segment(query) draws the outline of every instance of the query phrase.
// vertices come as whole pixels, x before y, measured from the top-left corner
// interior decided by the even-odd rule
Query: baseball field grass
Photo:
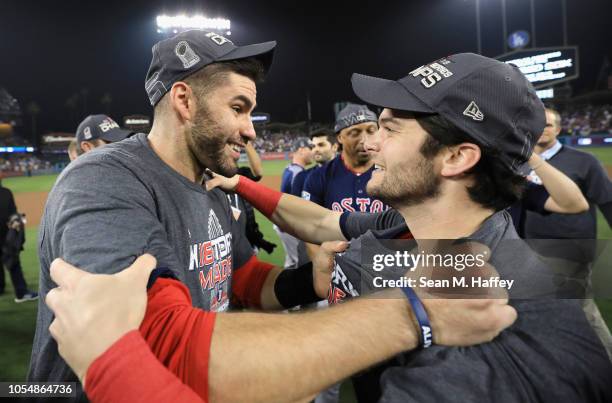
[[[7,285],[4,295],[0,295],[0,381],[21,381],[25,379],[30,356],[32,342],[34,334],[37,307],[37,303],[33,302],[17,304],[13,301],[14,296],[10,278],[6,271]],[[38,285],[37,227],[29,226],[26,231],[26,241],[25,249],[21,256],[26,281],[31,289],[36,290]],[[29,193],[49,192],[54,183],[57,176],[33,176],[35,177],[10,178],[3,180],[3,185],[9,188],[15,193],[27,198]],[[266,238],[279,246],[269,255],[264,252],[260,255],[261,259],[277,265],[282,265],[284,254],[281,244],[270,222],[257,212],[257,219]],[[286,165],[287,161],[264,161],[264,176],[279,176]],[[593,153],[605,165],[612,166],[612,147],[586,150]],[[612,300],[601,300],[597,302],[607,323],[612,327]],[[612,230],[599,213],[598,222],[598,237],[602,239],[612,239]],[[342,401],[353,401],[349,387],[344,383],[342,393]]]

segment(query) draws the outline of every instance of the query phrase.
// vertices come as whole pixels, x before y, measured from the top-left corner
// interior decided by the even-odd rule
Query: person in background
[[[22,217],[17,211],[13,195],[10,189],[3,187],[0,180],[0,223],[5,223],[0,225],[0,244],[2,248],[0,256],[0,260],[5,268],[9,271],[15,292],[15,303],[21,303],[38,299],[38,293],[29,290],[25,279],[19,258],[19,254],[25,242],[25,232],[24,221]],[[5,278],[4,269],[0,267],[0,295],[4,294],[5,288]]]
[[[297,175],[301,172],[305,170],[306,166],[312,163],[312,144],[306,139],[299,139],[294,141],[292,145],[293,154],[291,163],[284,170],[282,175],[280,192],[291,194],[293,183]],[[285,255],[284,268],[289,269],[298,267],[298,248],[299,240],[291,235],[280,230],[275,224],[274,229],[279,236],[285,250]]]
[[[301,196],[305,199],[337,212],[381,212],[387,208],[381,201],[368,196],[365,187],[375,168],[369,152],[364,147],[367,137],[373,135],[378,128],[376,114],[363,105],[353,104],[348,104],[337,116],[334,128],[341,151],[340,155],[334,158],[322,167],[314,170],[309,176],[305,183]]]
[[[297,174],[305,170],[307,166],[311,164],[313,159],[312,145],[308,139],[300,138],[294,141],[292,145],[292,162],[284,169],[282,174],[280,191],[283,193],[291,193],[293,182]]]
[[[256,253],[261,249],[265,250],[268,254],[272,254],[277,245],[264,239],[264,235],[259,228],[252,205],[243,199],[235,193],[229,193],[227,196],[235,219],[239,222],[240,226],[245,232],[247,239]],[[238,174],[246,177],[254,181],[260,181],[263,176],[263,172],[261,159],[254,147],[252,142],[248,142],[244,148],[248,160],[249,166],[242,166],[238,167]]]
[[[297,197],[301,197],[304,185],[309,176],[315,169],[324,165],[335,157],[338,150],[338,145],[335,133],[331,130],[325,128],[321,128],[311,132],[310,137],[312,148],[313,159],[316,165],[297,174],[294,179],[291,190],[291,194]],[[310,261],[310,256],[315,254],[307,252],[309,248],[315,248],[315,245],[309,244],[299,240],[297,251],[298,261],[297,265],[300,266]]]
[[[534,152],[528,161],[529,169],[541,179],[539,184],[528,181],[525,189],[520,200],[508,209],[518,235],[524,239],[524,225],[526,212],[531,211],[546,215],[551,213],[568,214],[578,214],[589,210],[588,202],[577,185],[570,178],[543,159]]]
[[[597,222],[596,207],[600,209],[608,224],[612,226],[612,184],[604,167],[593,155],[561,144],[557,138],[561,131],[561,119],[559,113],[553,109],[547,107],[545,129],[534,150],[542,159],[569,177],[580,189],[588,202],[588,211],[578,214],[562,214],[556,213],[546,214],[530,211],[526,211],[522,231],[525,239],[564,240],[562,241],[536,242],[538,253],[555,263],[554,267],[563,267],[562,275],[571,280],[571,287],[580,287],[584,295],[583,306],[586,315],[612,359],[612,335],[591,295],[591,275],[596,257]],[[537,169],[528,174],[532,183],[541,184],[542,180]]]
[[[310,137],[312,148],[312,158],[316,165],[310,168],[304,170],[295,175],[292,185],[290,193],[297,197],[301,197],[305,182],[310,174],[317,168],[322,166],[331,160],[335,158],[338,150],[338,145],[335,133],[328,129],[322,128],[311,132]]]
[[[365,143],[368,137],[373,135],[378,130],[377,115],[364,105],[350,103],[339,112],[334,125],[334,131],[337,136],[337,141],[341,146],[341,152],[339,156],[331,155],[329,162],[317,168],[310,172],[301,192],[301,197],[334,211],[361,212],[379,212],[386,208],[380,200],[370,198],[366,191],[366,183],[370,180],[374,167],[371,157],[365,148]],[[315,399],[315,403],[335,403],[339,401],[340,383],[320,393]],[[359,399],[365,396],[361,389],[371,389],[371,384],[363,382],[360,377],[352,381]],[[306,255],[312,259],[317,255],[320,245],[305,243]],[[327,301],[317,303],[318,307],[326,307]]]
[[[337,136],[338,146],[341,150],[340,154],[327,163],[311,172],[305,182],[300,196],[321,206],[339,212],[364,212],[375,213],[384,211],[388,208],[383,202],[368,195],[366,189],[366,184],[370,179],[375,168],[370,155],[364,148],[367,138],[375,133],[378,127],[376,114],[363,105],[349,103],[346,107],[339,112],[334,125],[334,131]],[[306,244],[306,252],[311,258],[317,254],[318,245]]]
[[[76,139],[78,147],[85,153],[108,144],[123,140],[133,134],[131,131],[122,129],[113,119],[105,115],[100,114],[96,115],[90,115],[79,124],[76,134]]]
[[[550,214],[546,215],[527,213],[524,230],[526,238],[564,238],[595,239],[597,235],[596,206],[600,209],[609,225],[612,225],[612,184],[606,171],[598,160],[592,155],[561,144],[557,138],[561,130],[559,113],[547,107],[546,112],[546,127],[535,148],[534,152],[551,165],[562,172],[576,183],[586,198],[589,204],[589,211],[582,214],[571,215]],[[529,176],[533,183],[541,185],[542,181],[536,172],[532,171]]]

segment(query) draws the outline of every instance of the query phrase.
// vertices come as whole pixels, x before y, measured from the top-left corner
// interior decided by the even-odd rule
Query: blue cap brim
[[[435,111],[411,93],[399,83],[395,81],[354,73],[351,79],[353,91],[360,99],[370,104],[385,108],[411,112],[430,113],[435,113]]]

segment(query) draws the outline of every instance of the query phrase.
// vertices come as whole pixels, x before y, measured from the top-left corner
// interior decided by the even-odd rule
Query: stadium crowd
[[[612,105],[608,104],[597,105],[593,104],[583,104],[577,105],[567,104],[556,106],[561,115],[561,135],[580,136],[588,136],[594,134],[612,134]],[[296,144],[308,137],[308,133],[312,131],[312,126],[309,131],[306,125],[294,124],[287,128],[273,128],[263,127],[257,130],[257,138],[253,143],[256,150],[259,154],[272,153],[288,153],[294,150]],[[16,156],[5,154],[0,160],[0,171],[7,172],[25,173],[48,169],[57,158],[49,158],[44,155],[40,156]],[[0,146],[20,146],[29,144],[22,136],[13,135],[9,138],[5,138],[0,141]],[[53,150],[54,154],[64,149],[66,145],[62,144],[57,150]],[[322,125],[314,123],[313,127],[319,127]]]
[[[269,152],[274,153],[291,152],[294,148],[294,144],[308,135],[304,130],[285,130],[278,132],[274,132],[266,130],[262,130],[258,135],[257,139],[254,142],[255,149],[260,153],[264,153]]]
[[[612,134],[612,105],[608,104],[600,105],[586,104],[588,105],[568,105],[560,111],[562,119],[562,134],[586,136],[593,134]]]
[[[50,162],[31,155],[21,156],[12,155],[8,157],[0,157],[0,171],[5,172],[21,173],[26,174],[45,169],[49,169],[51,166]]]
[[[591,104],[578,105],[566,104],[568,105],[558,107],[562,118],[561,127],[561,135],[582,136],[586,136],[594,134],[612,134],[612,105],[608,104],[597,105]],[[297,128],[295,129],[275,131],[266,129],[259,130],[257,134],[258,136],[254,143],[256,150],[260,153],[264,153],[269,152],[274,153],[291,152],[294,148],[294,144],[300,141],[303,137],[307,137],[307,132],[306,128]]]

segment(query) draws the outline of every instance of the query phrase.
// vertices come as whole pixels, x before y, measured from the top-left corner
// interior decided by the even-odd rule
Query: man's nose
[[[256,138],[256,131],[255,131],[253,123],[250,117],[248,115],[247,120],[244,124],[240,134],[241,134],[241,136],[247,137],[250,141],[254,141]]]
[[[381,135],[380,131],[380,127],[376,132],[366,137],[364,144],[364,147],[366,151],[371,152],[378,152],[380,148]]]

